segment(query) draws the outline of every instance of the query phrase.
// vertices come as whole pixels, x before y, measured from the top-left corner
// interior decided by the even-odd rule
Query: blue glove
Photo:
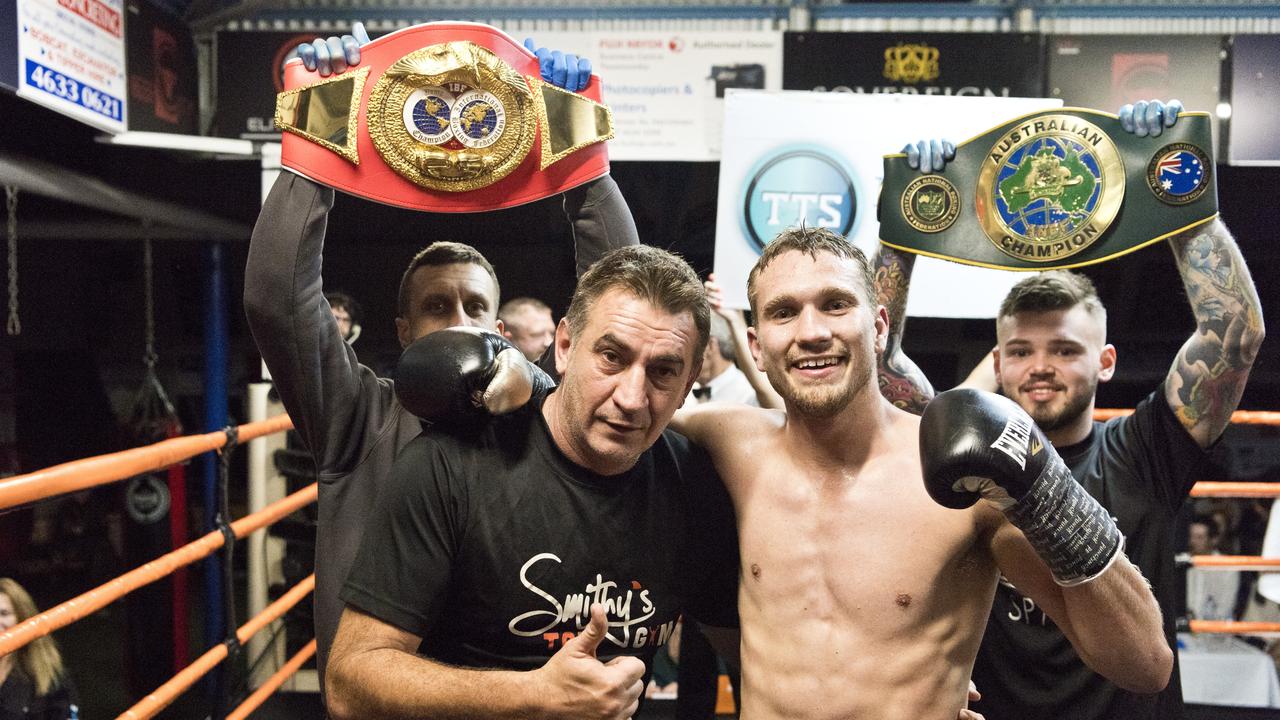
[[[953,143],[944,139],[935,139],[931,140],[921,140],[917,143],[906,145],[901,152],[906,153],[908,164],[911,168],[919,170],[923,173],[940,172],[945,168],[946,162],[955,158],[955,147]]]
[[[1183,111],[1183,104],[1178,100],[1174,99],[1165,104],[1157,100],[1147,101],[1140,101],[1134,104],[1127,104],[1121,107],[1118,114],[1123,129],[1139,137],[1159,137],[1165,127],[1171,127],[1175,125],[1179,113]]]
[[[523,45],[538,58],[541,79],[563,89],[574,92],[584,89],[590,83],[592,67],[590,60],[586,58],[538,47],[532,38],[526,38]]]
[[[323,77],[343,72],[349,67],[357,65],[360,61],[360,47],[371,41],[362,23],[358,22],[353,25],[351,35],[331,36],[326,39],[316,38],[313,42],[300,44],[297,49],[297,53],[308,70],[317,71]]]

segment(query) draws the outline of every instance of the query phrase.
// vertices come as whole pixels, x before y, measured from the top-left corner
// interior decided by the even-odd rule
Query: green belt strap
[[[1027,114],[960,144],[943,172],[926,176],[908,166],[905,154],[886,155],[878,210],[881,242],[896,249],[973,265],[1013,270],[1042,270],[1077,267],[1110,260],[1212,219],[1218,211],[1209,114],[1181,112],[1177,124],[1158,137],[1137,137],[1123,130],[1116,115],[1086,109],[1070,108]]]

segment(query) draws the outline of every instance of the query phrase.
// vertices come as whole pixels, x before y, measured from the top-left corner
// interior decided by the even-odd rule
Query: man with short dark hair
[[[263,206],[251,240],[246,268],[244,302],[250,328],[287,411],[315,460],[319,477],[314,607],[318,664],[322,677],[342,607],[338,592],[352,563],[378,493],[399,450],[421,431],[421,423],[395,398],[393,382],[361,364],[343,338],[322,293],[321,260],[328,214],[334,202],[334,191],[288,171],[281,172]],[[396,332],[402,347],[433,331],[460,325],[502,332],[497,316],[500,296],[498,281],[491,265],[476,249],[461,243],[436,242],[419,253],[406,270],[397,295]],[[615,182],[607,175],[564,193],[564,211],[572,226],[577,266],[583,269],[612,247],[638,243],[634,222]],[[344,66],[358,63],[358,51]],[[577,83],[576,68],[568,75]]]
[[[996,322],[995,379],[1003,393],[1023,408],[1060,453],[1078,484],[1107,508],[1125,535],[1127,553],[1150,581],[1162,609],[1165,641],[1174,648],[1178,573],[1174,569],[1173,523],[1205,460],[1207,450],[1223,434],[1238,403],[1264,334],[1261,305],[1240,249],[1219,217],[1177,233],[1168,240],[1190,301],[1197,326],[1176,357],[1162,385],[1139,404],[1132,415],[1097,423],[1093,418],[1098,383],[1110,380],[1116,369],[1117,349],[1106,341],[1106,313],[1089,279],[1068,271],[1047,272],[1018,282],[1002,304]],[[1183,715],[1179,672],[1161,693],[1137,693],[1121,688],[1090,670],[1070,644],[1068,633],[1013,581],[1001,579],[973,674],[983,698],[976,706],[991,720],[1068,717],[1089,720],[1120,718],[1175,720]],[[915,366],[901,354],[881,364],[881,382],[903,406],[922,408],[934,392]],[[904,310],[913,258],[882,246],[878,266],[884,305]],[[1174,124],[1180,105],[1144,104],[1120,109],[1122,124],[1139,135],[1159,135],[1163,126]],[[928,164],[939,170],[946,160],[935,151]],[[889,321],[900,338],[904,312]]]
[[[498,315],[504,326],[503,334],[509,340],[531,361],[537,362],[554,340],[555,329],[556,325],[549,307],[541,301],[531,297],[518,297],[502,303]]]
[[[358,302],[348,294],[341,292],[326,292],[324,296],[328,303],[340,333],[345,341],[350,345],[357,340],[361,332],[362,311]]]
[[[630,718],[635,712],[650,658],[667,641],[681,612],[715,584],[687,558],[700,549],[686,534],[707,523],[699,493],[717,484],[707,461],[666,425],[692,385],[708,335],[709,311],[699,279],[684,261],[653,247],[635,246],[610,252],[581,277],[567,316],[558,325],[554,349],[561,385],[517,411],[491,420],[478,434],[429,431],[410,443],[400,455],[342,595],[347,604],[334,646],[327,685],[330,708],[336,718],[492,717],[497,718]],[[486,338],[453,328],[421,340],[408,350],[401,364],[485,350]]]

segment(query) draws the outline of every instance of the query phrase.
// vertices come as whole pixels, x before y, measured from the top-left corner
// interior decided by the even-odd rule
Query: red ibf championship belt
[[[285,64],[285,91],[278,95],[275,119],[283,134],[282,165],[306,177],[351,194],[395,206],[434,212],[477,212],[515,206],[557,194],[609,172],[605,140],[613,137],[611,112],[600,101],[600,80],[595,75],[581,93],[569,92],[542,81],[536,56],[494,27],[474,23],[444,22],[414,26],[379,38],[361,47],[361,65],[326,79],[306,69],[298,59]]]

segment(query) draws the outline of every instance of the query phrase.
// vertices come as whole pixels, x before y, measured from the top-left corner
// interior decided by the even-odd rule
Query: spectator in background
[[[719,402],[759,406],[756,392],[746,375],[735,365],[737,352],[734,336],[729,324],[721,314],[724,310],[717,308],[711,317],[711,337],[704,351],[702,369],[686,402],[698,403]]]
[[[44,636],[33,641],[15,652],[0,657],[0,720],[79,720],[79,710],[74,687],[66,673],[57,645],[51,636]],[[19,583],[9,578],[0,578],[0,632],[6,631],[15,625],[37,614],[38,610],[32,598]]]
[[[556,327],[550,308],[542,301],[529,297],[517,297],[502,304],[498,312],[498,318],[504,325],[503,335],[523,353],[528,360],[536,363],[551,344],[554,338]]]
[[[1240,581],[1240,575],[1236,572],[1204,569],[1192,567],[1187,570],[1187,609],[1189,616],[1199,619],[1218,620],[1235,620]],[[1198,515],[1190,522],[1188,534],[1188,550],[1191,555],[1218,555],[1221,532],[1213,516]]]
[[[348,294],[340,292],[327,292],[325,297],[342,336],[348,345],[352,345],[358,338],[361,332],[362,309],[359,303]]]

